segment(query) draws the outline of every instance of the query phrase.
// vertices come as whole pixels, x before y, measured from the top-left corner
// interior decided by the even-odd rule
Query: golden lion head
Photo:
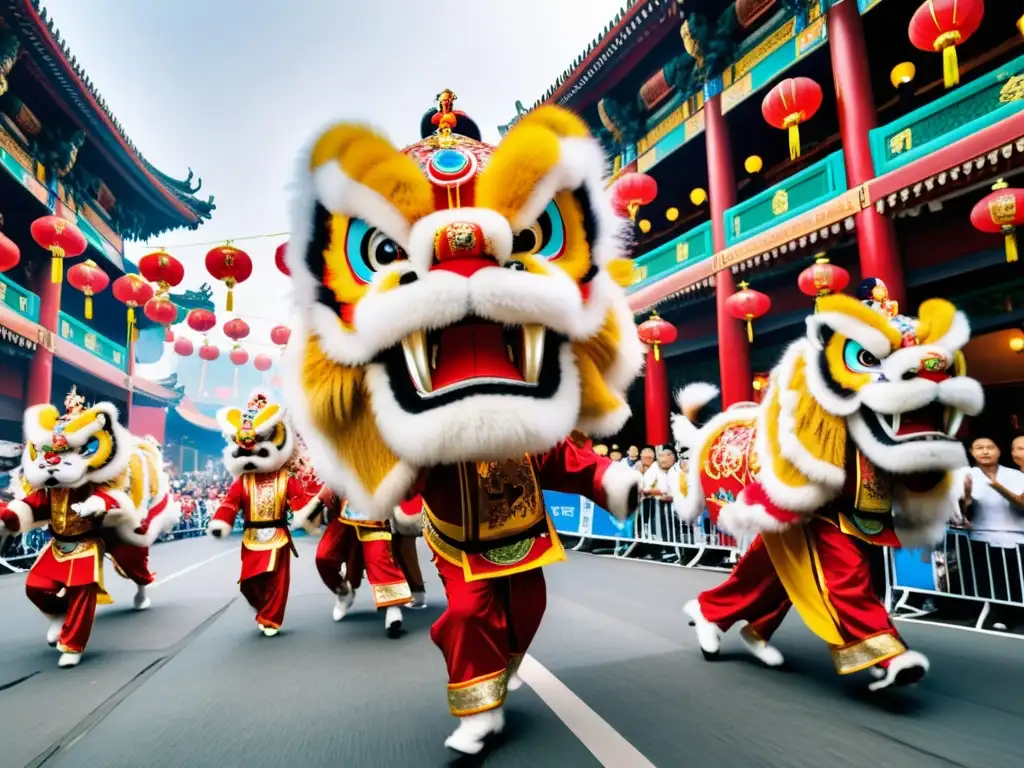
[[[621,287],[632,271],[621,255],[622,222],[613,211],[605,189],[605,157],[582,121],[564,110],[546,106],[521,120],[496,149],[455,133],[438,133],[400,152],[370,129],[348,123],[321,132],[303,156],[287,258],[293,279],[300,323],[289,348],[289,386],[295,417],[319,473],[363,512],[387,512],[402,498],[420,468],[446,462],[482,460],[547,450],[576,428],[596,434],[615,433],[630,415],[624,393],[641,368],[642,352]]]
[[[245,408],[224,408],[217,413],[217,419],[227,443],[222,454],[226,469],[235,477],[248,473],[277,471],[291,461],[295,453],[295,435],[288,421],[286,410],[281,405],[270,402],[268,395],[258,392],[251,396]]]

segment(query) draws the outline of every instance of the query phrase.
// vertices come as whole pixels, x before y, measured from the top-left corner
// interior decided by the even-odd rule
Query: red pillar
[[[53,372],[53,352],[38,345],[30,364],[25,402],[27,406],[50,403],[52,396]],[[55,339],[59,337],[58,330],[62,283],[52,283],[48,261],[43,263],[35,280],[35,290],[40,300],[40,311],[39,322],[41,326],[50,331]]]
[[[655,446],[670,444],[669,388],[665,360],[663,355],[656,359],[653,344],[647,351],[644,377],[645,387],[645,406],[647,443]]]
[[[748,343],[743,323],[731,317],[725,309],[725,302],[735,291],[735,280],[729,269],[716,273],[716,306],[722,398],[723,407],[742,401],[750,401],[753,395]],[[713,249],[716,253],[726,248],[724,212],[736,203],[736,189],[728,127],[721,110],[721,96],[717,95],[704,104],[710,215],[712,224]]]
[[[830,10],[827,17],[828,35],[848,184],[854,188],[874,178],[875,171],[869,140],[869,132],[878,126],[870,76],[868,54],[864,37],[861,17],[856,2],[841,2]],[[902,303],[906,300],[903,272],[892,220],[876,211],[874,207],[868,207],[856,215],[857,236],[862,276],[880,278],[887,286],[891,297]]]

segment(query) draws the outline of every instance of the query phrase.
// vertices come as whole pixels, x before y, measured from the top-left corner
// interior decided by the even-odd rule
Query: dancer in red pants
[[[331,617],[340,622],[348,613],[355,599],[355,592],[361,584],[364,571],[372,591],[375,608],[385,610],[385,630],[388,637],[396,638],[401,635],[403,618],[402,607],[412,603],[412,594],[404,573],[397,563],[392,551],[393,539],[389,521],[367,521],[356,514],[346,502],[341,502],[339,510],[332,516],[318,545],[316,556],[317,568],[325,585],[337,596]],[[337,506],[338,502],[335,497],[331,506]]]
[[[239,512],[243,518],[240,587],[242,594],[256,611],[256,623],[262,633],[268,637],[278,634],[284,618],[290,581],[290,556],[296,554],[288,526],[288,511],[304,519],[319,502],[316,492],[284,468],[291,458],[294,450],[292,431],[283,407],[270,403],[265,395],[257,393],[250,400],[244,411],[236,408],[222,410],[218,415],[223,432],[230,442],[224,451],[224,464],[236,478],[207,528],[214,537],[229,537]]]

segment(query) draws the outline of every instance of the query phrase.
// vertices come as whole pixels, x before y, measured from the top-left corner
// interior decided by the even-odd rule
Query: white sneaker
[[[487,738],[501,733],[505,725],[503,709],[501,707],[473,715],[462,717],[458,726],[445,742],[445,747],[466,755],[476,755],[482,750]]]
[[[77,666],[80,663],[82,655],[81,653],[77,653],[63,652],[58,661],[58,666],[61,668],[68,668]]]
[[[706,619],[702,614],[698,600],[694,599],[688,602],[684,607],[684,611],[691,619],[696,632],[698,643],[706,660],[711,660],[718,656],[720,649],[722,633],[718,626]]]
[[[265,637],[271,637],[276,636],[280,632],[279,628],[276,628],[262,625],[258,625],[259,629]]]
[[[65,619],[64,617],[58,617],[53,619],[52,619],[46,633],[46,642],[51,647],[56,647],[58,643]]]
[[[332,617],[335,622],[343,620],[354,603],[355,595],[355,591],[350,589],[346,592],[337,594],[335,604],[332,610]]]
[[[784,658],[779,650],[762,639],[746,624],[740,631],[741,639],[748,651],[756,658],[769,667],[778,667],[784,665]]]
[[[887,668],[877,667],[872,667],[871,672],[877,680],[869,685],[869,690],[875,692],[894,686],[904,686],[916,684],[928,673],[930,665],[929,660],[922,654],[916,651],[908,650],[890,660]]]
[[[138,585],[136,594],[134,597],[133,602],[134,610],[141,611],[148,609],[151,605],[151,600],[146,593],[146,585]]]
[[[412,602],[407,605],[407,608],[414,610],[421,610],[427,608],[425,592],[421,591],[420,592],[414,591],[412,593]]]
[[[400,606],[390,606],[386,608],[385,619],[385,625],[386,635],[392,639],[400,637],[402,632],[403,615]]]

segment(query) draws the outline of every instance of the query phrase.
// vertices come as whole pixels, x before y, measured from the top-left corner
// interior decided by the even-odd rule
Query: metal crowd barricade
[[[915,594],[974,602],[980,609],[974,626],[981,629],[995,604],[1024,609],[1024,539],[1020,534],[973,529],[968,530],[952,527],[947,529],[944,540],[933,549],[887,551],[887,571],[891,587],[889,606],[892,612],[909,617],[928,615],[930,610],[912,607],[908,601]],[[999,546],[974,536],[978,534],[996,534],[1007,546]]]

